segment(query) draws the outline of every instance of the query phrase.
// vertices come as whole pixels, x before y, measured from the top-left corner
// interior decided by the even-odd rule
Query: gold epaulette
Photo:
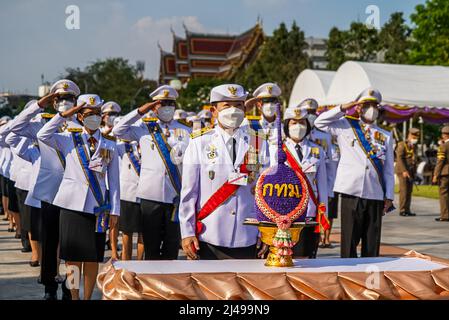
[[[83,130],[82,128],[67,128],[67,131],[70,132],[76,132],[80,133],[84,131]]]
[[[103,138],[104,138],[111,141],[115,141],[118,139],[114,136],[113,136],[106,134],[102,133]]]
[[[46,113],[42,113],[41,116],[41,118],[46,119],[51,119],[56,115],[54,114]]]
[[[245,119],[250,120],[261,120],[261,117],[259,116],[249,115],[245,117],[247,118]]]
[[[360,120],[360,118],[347,115],[346,114],[345,118],[355,120]]]
[[[190,136],[193,139],[199,137],[212,130],[212,128],[206,127],[204,128],[200,129],[202,130],[197,130],[191,133]]]
[[[157,122],[158,120],[158,118],[153,118],[145,117],[147,118],[142,118],[142,121],[145,122]]]
[[[183,125],[188,127],[192,127],[193,125],[193,124],[188,122],[184,119],[180,119],[176,120],[177,122]]]
[[[116,139],[119,141],[126,143],[131,143],[131,141],[130,140],[120,139]]]

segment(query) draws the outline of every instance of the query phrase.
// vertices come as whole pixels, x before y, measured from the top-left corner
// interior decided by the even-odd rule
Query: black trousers
[[[42,283],[45,287],[45,293],[55,293],[58,288],[58,284],[55,279],[57,274],[58,262],[59,225],[60,212],[60,208],[51,204],[42,201],[41,208],[42,229],[41,238],[42,255],[41,270],[41,279]]]
[[[255,259],[257,253],[256,244],[248,247],[234,248],[229,248],[220,246],[216,246],[205,242],[199,241],[200,249],[198,253],[201,260],[212,260],[235,259]]]
[[[179,223],[171,221],[172,213],[173,215],[174,206],[170,204],[141,199],[142,223],[142,234],[145,251],[145,260],[177,260],[181,240]]]
[[[365,199],[344,194],[341,194],[341,258],[357,258],[357,246],[361,240],[361,257],[377,257],[379,254],[381,235],[382,215],[385,201]]]
[[[305,227],[301,232],[299,241],[293,248],[293,258],[306,257],[311,259],[315,259],[317,255],[318,246],[319,244],[320,234],[314,232],[315,228],[313,227]]]
[[[28,191],[16,188],[16,192],[17,196],[18,206],[21,218],[21,241],[23,248],[27,249],[31,249],[30,241],[29,237],[29,233],[31,229],[29,222],[30,218],[29,215],[30,212],[25,210],[29,210],[26,207],[25,202],[26,196],[27,198]]]

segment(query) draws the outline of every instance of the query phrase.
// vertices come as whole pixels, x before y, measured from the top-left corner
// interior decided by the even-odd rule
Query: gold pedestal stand
[[[293,263],[292,256],[287,256],[283,258],[287,261],[283,264],[280,263],[280,258],[277,253],[278,249],[273,244],[273,240],[275,236],[278,229],[276,224],[268,222],[261,222],[254,220],[248,220],[243,223],[246,225],[250,225],[257,226],[261,234],[261,241],[269,246],[269,253],[265,262],[265,266],[281,267],[290,267],[294,265]],[[308,222],[307,224],[303,222],[296,222],[291,225],[290,231],[293,243],[298,243],[302,229],[306,227],[315,227],[318,222]]]

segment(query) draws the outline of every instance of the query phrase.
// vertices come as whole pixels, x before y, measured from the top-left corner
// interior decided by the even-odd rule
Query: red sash
[[[227,181],[208,199],[199,212],[196,216],[196,236],[200,235],[203,231],[204,226],[201,221],[212,213],[222,204],[226,201],[239,189],[240,185],[231,184]],[[245,163],[240,166],[240,173],[248,173]]]
[[[309,193],[311,198],[317,209],[316,220],[319,223],[315,229],[315,233],[320,233],[321,229],[328,230],[330,227],[329,221],[324,213],[326,209],[324,205],[318,203],[318,200],[307,177],[304,177],[310,191]],[[293,170],[297,171],[302,172],[302,168],[299,165],[294,157],[284,143],[283,148],[285,152],[287,157],[287,162]]]

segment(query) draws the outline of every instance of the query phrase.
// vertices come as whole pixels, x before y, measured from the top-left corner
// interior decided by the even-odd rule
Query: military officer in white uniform
[[[379,103],[383,100],[380,92],[369,87],[360,94],[356,101],[338,106],[318,116],[315,122],[317,128],[336,136],[340,150],[341,156],[337,171],[334,191],[341,193],[342,230],[341,253],[342,258],[357,257],[357,246],[362,240],[362,257],[379,256],[382,216],[393,208],[394,190],[394,172],[393,163],[394,159],[393,138],[390,132],[380,128],[375,124],[379,111]],[[346,112],[355,106],[359,117],[345,117]]]
[[[192,135],[192,139],[186,151],[183,167],[183,185],[181,195],[180,218],[182,241],[182,246],[189,259],[224,259],[231,258],[242,259],[255,258],[258,230],[254,227],[242,225],[246,218],[256,218],[254,207],[254,187],[262,166],[267,166],[269,161],[267,141],[251,133],[247,126],[241,126],[245,113],[244,101],[247,95],[243,87],[236,84],[225,84],[212,89],[210,99],[213,108],[214,118],[218,118],[218,124],[213,129],[207,128]]]
[[[101,109],[102,119],[102,123],[101,132],[108,135],[111,134],[114,124],[115,119],[120,115],[121,109],[120,105],[116,102],[112,101],[109,101],[104,104]]]
[[[101,113],[102,121],[100,130],[102,134],[111,135],[115,123],[115,119],[120,115],[121,109],[120,105],[114,101],[108,101],[110,102],[105,102],[101,108]],[[115,228],[109,228],[109,238],[106,242],[107,246],[111,251],[111,258],[115,260],[118,259],[118,245],[119,227],[118,223]]]
[[[53,115],[43,112],[47,108],[62,112],[75,105],[76,97],[81,93],[78,87],[72,80],[62,79],[53,84],[48,95],[43,97],[39,101],[33,100],[28,103],[31,104],[17,116],[11,129],[12,132],[38,142],[38,149],[40,153],[40,159],[36,164],[35,176],[31,176],[32,180],[25,204],[30,205],[36,200],[41,201],[41,216],[42,220],[41,241],[42,252],[41,271],[41,277],[42,283],[45,287],[45,299],[56,300],[58,285],[55,279],[59,265],[57,255],[59,239],[59,222],[60,208],[53,204],[53,201],[63,177],[65,164],[65,160],[60,152],[37,140],[37,133]],[[80,127],[79,123],[73,117],[67,119],[60,127],[61,132],[68,127]],[[63,299],[70,299],[70,294],[63,285]],[[40,114],[40,121],[30,121]]]
[[[336,172],[340,156],[338,146],[336,142],[336,137],[326,132],[320,130],[315,127],[314,124],[317,117],[318,102],[315,100],[310,98],[303,101],[298,106],[306,110],[308,114],[308,120],[312,128],[310,135],[310,140],[322,147],[326,156],[326,163],[327,181],[329,201],[327,210],[330,227],[329,229],[325,230],[321,241],[320,247],[325,248],[331,248],[330,240],[330,236],[333,220],[338,217],[338,200],[339,196],[338,193],[334,194],[333,187],[335,182]]]
[[[138,233],[137,246],[137,260],[143,260],[144,250],[142,232],[142,215],[140,205],[140,200],[137,196],[137,190],[140,176],[141,166],[141,159],[140,148],[138,142],[118,139],[117,146],[119,156],[121,200],[121,213],[119,221],[119,229],[122,233],[122,240],[123,244],[122,255],[122,260],[132,260],[133,238],[133,233]],[[116,124],[122,119],[116,118]]]
[[[136,196],[141,199],[143,240],[145,249],[145,260],[170,260],[177,259],[180,242],[180,236],[178,214],[179,199],[181,188],[181,167],[185,149],[189,142],[190,128],[183,124],[173,119],[176,106],[177,91],[169,85],[163,85],[150,94],[154,102],[146,104],[124,116],[113,129],[113,134],[120,139],[139,142],[141,150],[141,171]],[[157,118],[144,118],[139,121],[149,110],[155,110]]]
[[[120,191],[118,154],[115,139],[100,132],[101,118],[101,107],[103,102],[97,94],[85,94],[78,97],[77,106],[57,114],[39,131],[37,136],[40,141],[61,153],[66,161],[64,175],[53,203],[61,208],[60,227],[60,257],[65,260],[68,268],[68,275],[72,273],[72,267],[76,266],[79,271],[83,270],[84,278],[84,299],[90,299],[95,285],[99,262],[103,262],[105,247],[105,236],[108,225],[112,228],[116,225],[120,211]],[[69,128],[67,132],[59,132],[59,128],[68,118],[76,114],[79,122],[83,124],[83,128]],[[71,289],[72,299],[79,299],[79,289]]]
[[[283,119],[285,137],[284,144],[289,154],[292,155],[296,163],[303,171],[307,177],[314,194],[309,200],[306,216],[306,221],[315,220],[321,224],[323,217],[326,213],[326,209],[318,214],[318,210],[322,208],[327,208],[328,202],[327,171],[327,156],[322,147],[312,141],[310,135],[312,127],[308,119],[308,114],[301,104],[298,106],[286,109]],[[319,236],[320,235],[319,228],[308,228],[303,231],[298,245],[294,247],[294,256],[301,257],[316,258]],[[277,163],[277,145],[270,145],[270,157],[272,166]],[[293,169],[293,165],[289,164]]]
[[[277,141],[277,134],[275,122],[276,116],[276,104],[279,103],[279,97],[281,96],[282,92],[279,86],[274,83],[265,83],[258,87],[253,94],[253,98],[247,100],[246,104],[247,108],[257,107],[263,117],[253,116],[247,116],[242,125],[249,125],[251,129],[256,131],[261,130],[267,137],[270,145],[276,145]]]

